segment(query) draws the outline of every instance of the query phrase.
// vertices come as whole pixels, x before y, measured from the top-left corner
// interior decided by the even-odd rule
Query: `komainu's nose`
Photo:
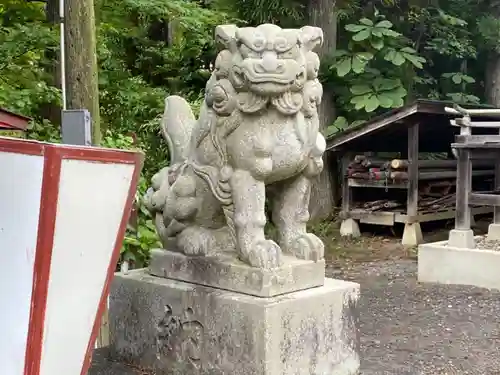
[[[282,61],[279,60],[274,52],[264,52],[261,60],[255,64],[255,69],[257,73],[282,73],[284,69],[284,65]]]

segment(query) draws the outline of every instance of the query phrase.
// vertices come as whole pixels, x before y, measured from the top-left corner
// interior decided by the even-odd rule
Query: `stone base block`
[[[420,223],[406,223],[405,225],[401,243],[404,246],[417,246],[423,242],[423,236],[421,228]]]
[[[466,230],[460,229],[454,229],[449,231],[449,238],[447,242],[451,247],[470,249],[475,249],[475,239],[474,232],[470,229]]]
[[[152,371],[159,375],[352,375],[358,374],[360,364],[357,307],[359,284],[326,278],[324,286],[270,298],[261,298],[148,275],[147,270],[134,270],[125,275],[117,273],[111,289],[109,315],[112,358]]]
[[[260,269],[249,266],[235,258],[232,254],[202,257],[188,257],[180,253],[158,249],[154,249],[151,254],[150,273],[155,276],[163,277],[257,296],[264,297],[270,297],[323,285],[324,281],[325,267],[324,259],[317,262],[301,260],[294,257],[284,256],[284,263],[282,267],[270,270]]]
[[[459,248],[448,246],[448,241],[437,242],[420,245],[418,249],[418,281],[444,284],[467,285],[492,289],[500,289],[500,252],[491,250]]]
[[[500,239],[500,224],[499,224],[491,223],[488,228],[487,239],[491,241],[499,241]]]
[[[346,218],[348,219],[343,220],[341,224],[340,231],[341,236],[356,238],[361,236],[359,225],[357,221],[351,218]]]

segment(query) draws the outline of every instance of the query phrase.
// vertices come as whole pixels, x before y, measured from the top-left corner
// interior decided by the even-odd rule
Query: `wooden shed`
[[[12,112],[2,108],[0,108],[0,130],[11,130],[24,131],[26,130],[31,119],[28,117],[18,114]]]
[[[454,117],[445,111],[445,107],[454,104],[449,102],[426,100],[418,100],[413,103],[375,117],[359,126],[334,135],[327,139],[327,150],[338,154],[342,159],[342,222],[341,231],[342,235],[359,236],[359,223],[364,223],[391,226],[398,222],[405,225],[402,241],[405,245],[416,245],[422,242],[420,223],[454,218],[455,212],[454,188],[456,180],[456,162],[451,147],[455,140],[455,135],[459,134],[459,128],[452,126],[449,121]],[[377,168],[368,168],[364,179],[356,178],[348,171],[355,158],[378,158],[382,154],[387,155],[391,153],[407,167],[404,172],[391,170],[391,157],[373,164]],[[391,198],[399,194],[399,201],[377,210],[366,209],[366,204],[355,206],[353,200],[353,194],[362,189],[373,191],[378,190],[374,194]],[[435,201],[448,199],[448,205],[441,209],[429,209],[425,196],[433,186],[441,186],[441,191],[448,189],[451,197],[445,198],[437,197]],[[476,180],[480,184],[494,176],[493,160],[482,162],[483,168],[476,171]],[[472,207],[472,214],[492,212],[490,207]],[[429,162],[427,158],[439,155],[441,160]],[[446,165],[449,169],[431,168],[437,166]],[[485,115],[481,120],[490,121]],[[492,134],[498,130],[492,129]]]

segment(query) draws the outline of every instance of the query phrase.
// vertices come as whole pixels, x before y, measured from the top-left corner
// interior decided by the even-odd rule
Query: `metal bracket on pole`
[[[64,144],[68,144],[84,146],[92,146],[92,135],[91,116],[88,110],[82,109],[78,110],[62,110],[62,141]]]

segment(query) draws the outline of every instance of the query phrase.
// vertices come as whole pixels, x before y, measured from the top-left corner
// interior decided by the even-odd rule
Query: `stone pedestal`
[[[150,274],[161,277],[166,277],[171,279],[243,293],[261,297],[270,297],[324,285],[325,264],[324,260],[316,262],[301,260],[291,256],[283,256],[283,265],[277,269],[268,270],[251,267],[240,261],[231,253],[202,257],[190,257],[177,252],[168,251],[161,249],[154,249],[151,254]]]
[[[423,237],[421,228],[420,223],[416,222],[417,223],[406,223],[405,225],[401,243],[404,246],[417,246],[423,242]]]
[[[450,230],[448,244],[450,247],[468,249],[474,249],[475,245],[474,232],[470,229],[467,230],[457,229]]]
[[[341,236],[356,238],[361,236],[359,225],[357,221],[351,218],[346,218],[348,219],[343,220],[341,224],[340,231]]]
[[[142,368],[155,370],[157,374],[194,375],[356,375],[359,369],[358,326],[356,308],[359,292],[359,284],[326,278],[323,286],[269,298],[263,298],[152,276],[145,270],[136,270],[125,275],[117,273],[112,287],[110,305],[111,350],[115,358]]]
[[[499,224],[494,223],[490,224],[488,228],[487,239],[493,241],[499,241],[500,239],[500,224]]]
[[[491,250],[474,248],[475,240],[479,240],[479,238],[470,237],[466,230],[462,232],[454,232],[455,239],[467,238],[467,241],[456,241],[461,245],[470,243],[474,246],[468,248],[463,246],[457,247],[448,241],[442,241],[420,245],[418,249],[418,282],[433,283],[453,285],[466,285],[492,289],[500,289],[500,279],[498,271],[500,268],[500,252]]]

